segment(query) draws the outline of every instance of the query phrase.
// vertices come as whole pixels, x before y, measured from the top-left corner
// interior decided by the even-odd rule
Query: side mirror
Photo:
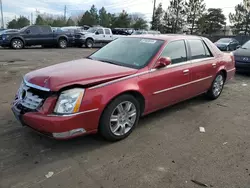
[[[239,45],[235,48],[238,49],[242,46],[240,45]]]
[[[94,34],[99,35],[99,32],[98,31]]]
[[[26,34],[30,34],[30,30],[26,30]]]
[[[157,69],[165,67],[171,64],[171,59],[167,57],[162,57],[158,59],[155,65],[156,70]]]

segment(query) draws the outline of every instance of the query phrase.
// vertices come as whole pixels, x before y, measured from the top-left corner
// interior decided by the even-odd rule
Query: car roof
[[[137,38],[141,38],[154,39],[159,40],[170,41],[174,40],[189,39],[202,39],[203,37],[191,35],[187,35],[173,34],[144,34],[142,35],[132,35],[131,37]]]

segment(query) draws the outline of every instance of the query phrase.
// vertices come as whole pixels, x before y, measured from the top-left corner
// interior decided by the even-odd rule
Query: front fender
[[[132,92],[137,92],[144,96],[140,89],[139,85],[138,84],[139,78],[137,77],[132,77],[134,78],[127,79],[113,83],[109,84],[107,82],[107,85],[103,84],[102,86],[97,88],[95,87],[86,89],[83,102],[82,101],[81,110],[82,111],[89,109],[99,109],[100,113],[102,113],[106,106],[115,98],[124,93],[134,91]]]

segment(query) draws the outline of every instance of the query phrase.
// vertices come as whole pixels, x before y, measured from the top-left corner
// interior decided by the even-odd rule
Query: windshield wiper
[[[241,47],[241,49],[247,49],[249,48]]]

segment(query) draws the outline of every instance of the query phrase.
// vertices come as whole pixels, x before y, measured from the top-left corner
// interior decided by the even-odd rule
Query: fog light
[[[68,137],[80,135],[86,132],[85,129],[81,128],[77,128],[79,129],[75,129],[65,132],[57,133],[53,133],[53,137],[58,138],[66,138]]]

